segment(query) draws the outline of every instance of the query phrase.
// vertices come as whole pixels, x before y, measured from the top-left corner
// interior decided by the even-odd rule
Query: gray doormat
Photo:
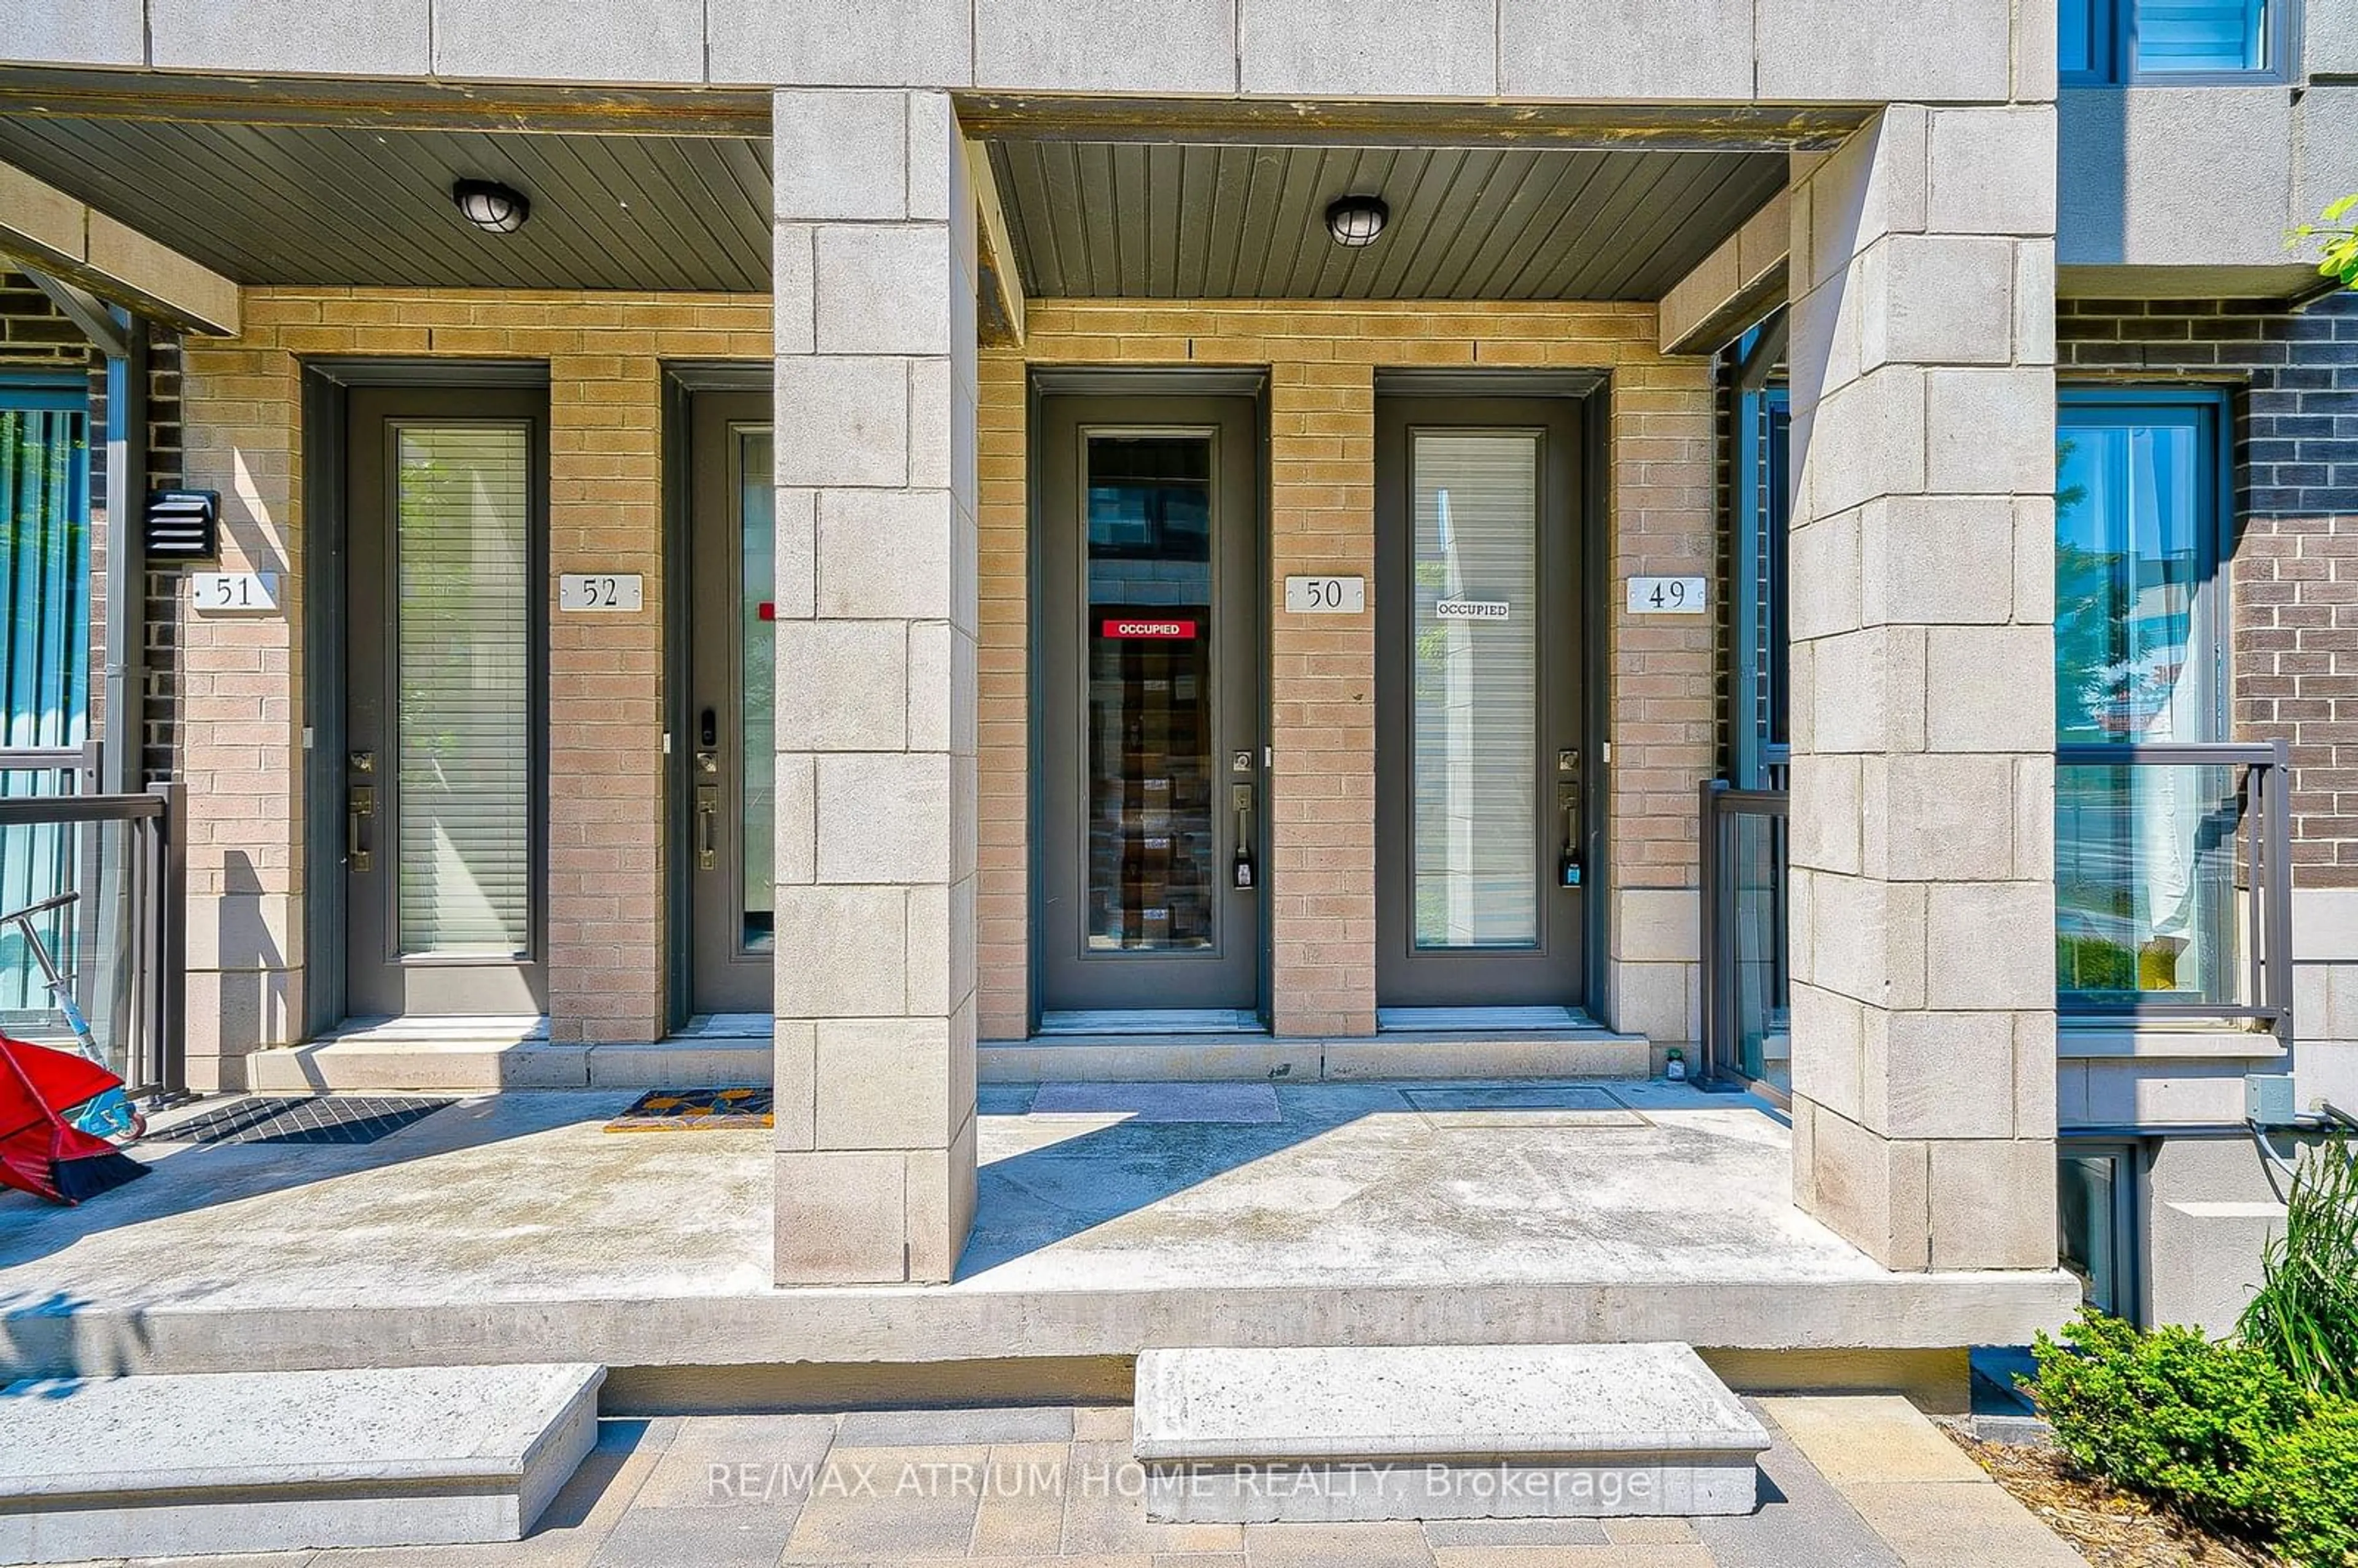
[[[149,1133],[147,1141],[204,1144],[363,1145],[372,1143],[457,1102],[451,1099],[352,1096],[248,1097]]]

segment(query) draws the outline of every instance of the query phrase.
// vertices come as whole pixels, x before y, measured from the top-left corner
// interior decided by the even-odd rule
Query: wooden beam
[[[768,137],[772,122],[771,94],[765,90],[567,87],[458,82],[255,78],[0,67],[0,114],[49,118],[554,135],[639,135],[680,137]]]
[[[976,202],[979,282],[979,336],[985,345],[1021,347],[1024,339],[1024,288],[986,144],[968,138],[963,144],[969,182]]]
[[[1665,354],[1711,354],[1737,338],[1787,297],[1790,210],[1789,192],[1781,190],[1664,296],[1658,305],[1658,331],[1660,351]]]
[[[0,163],[0,256],[153,320],[199,334],[235,337],[240,331],[240,292],[238,284],[10,165]]]
[[[1526,147],[1568,150],[1778,151],[1824,149],[1839,145],[1866,117],[1855,109],[1630,104],[1427,104],[1357,101],[1088,98],[998,92],[957,93],[959,122],[973,135],[1006,139],[1329,146]]]

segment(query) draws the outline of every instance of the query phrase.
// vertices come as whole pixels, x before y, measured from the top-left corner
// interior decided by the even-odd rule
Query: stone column
[[[974,939],[976,844],[976,257],[972,201],[948,96],[936,92],[783,91],[774,98],[778,692],[776,1276],[784,1282],[946,1281],[968,1232],[975,1203]]]
[[[1795,490],[1790,542],[1793,1136],[1795,1200],[1889,1268],[2050,1268],[2054,1262],[2053,659],[2052,644],[2054,110],[2041,104],[1951,108],[1894,104],[1833,154],[1796,156],[1793,171],[1791,373]]]

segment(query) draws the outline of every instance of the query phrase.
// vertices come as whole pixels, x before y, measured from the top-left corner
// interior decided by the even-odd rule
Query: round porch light
[[[1380,197],[1370,195],[1353,195],[1340,198],[1330,203],[1325,211],[1325,223],[1336,243],[1351,248],[1363,247],[1371,243],[1380,235],[1389,219],[1389,206]]]
[[[510,233],[521,229],[530,213],[530,202],[522,193],[497,182],[462,178],[454,183],[451,197],[468,222],[489,232]]]

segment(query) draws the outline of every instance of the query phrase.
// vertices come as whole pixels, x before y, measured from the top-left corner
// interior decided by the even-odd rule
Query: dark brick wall
[[[2066,377],[2149,384],[2203,384],[2234,387],[2236,535],[2231,574],[2233,719],[2237,739],[2287,738],[2293,754],[2296,881],[2306,887],[2358,887],[2358,295],[2342,291],[2295,310],[2242,301],[2064,300],[2057,308],[2061,366]]]

